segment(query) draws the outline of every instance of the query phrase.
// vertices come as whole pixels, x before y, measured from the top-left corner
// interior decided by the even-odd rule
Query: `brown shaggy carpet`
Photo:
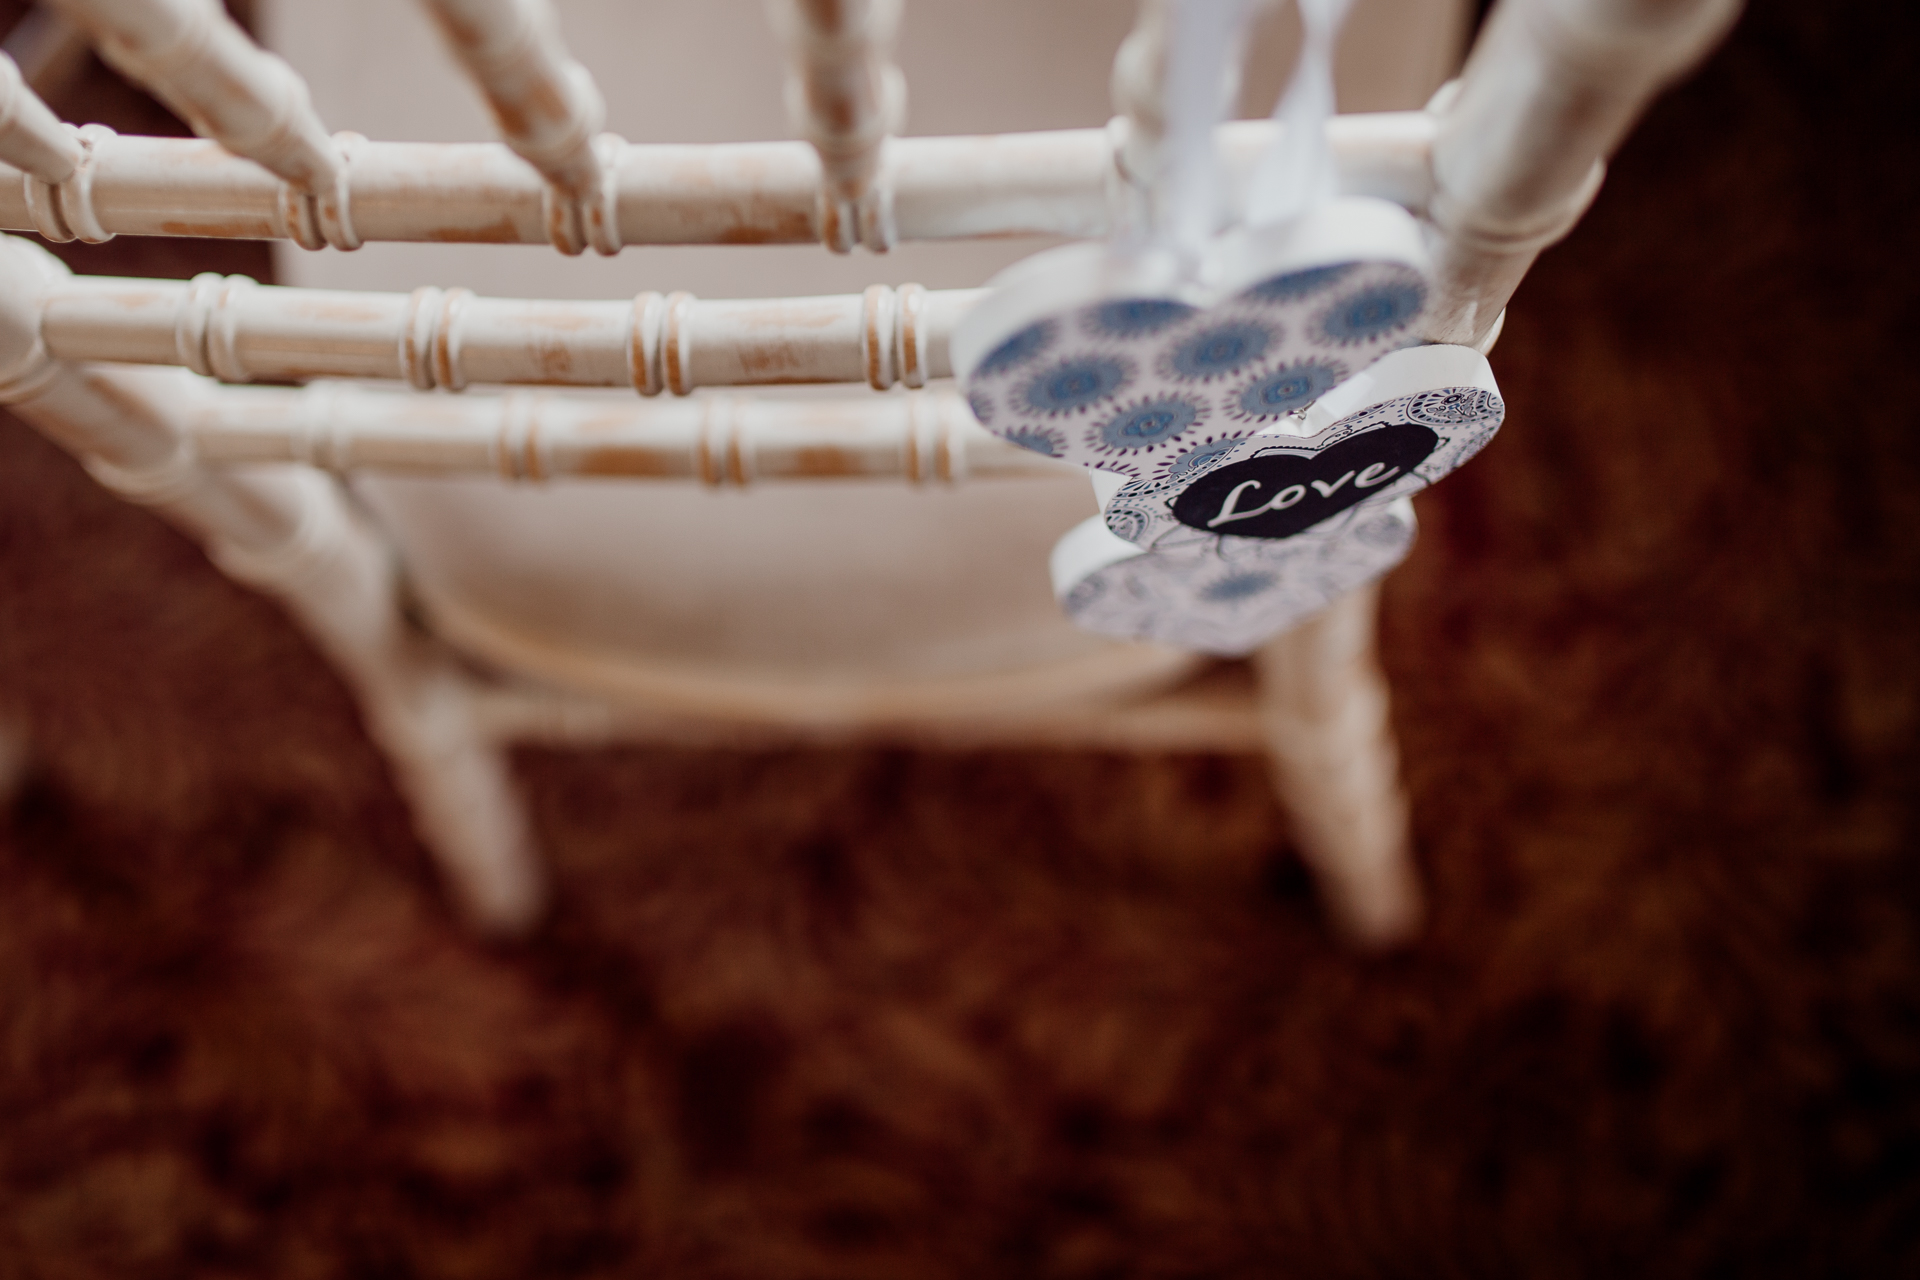
[[[1385,642],[1434,921],[1421,945],[1385,960],[1343,952],[1323,928],[1255,759],[884,752],[525,752],[516,763],[558,878],[559,910],[531,942],[489,948],[456,928],[342,688],[275,608],[224,581],[178,535],[99,492],[70,461],[11,419],[0,424],[0,714],[29,727],[35,763],[0,832],[0,1277],[877,1277],[1920,1276],[1920,870],[1914,863],[1920,700],[1920,453],[1915,338],[1913,19],[1902,6],[1758,0],[1723,54],[1651,113],[1587,221],[1524,286],[1495,359],[1512,414],[1486,455],[1422,500],[1423,542],[1387,589]],[[264,270],[258,247],[120,241],[74,260],[95,271]],[[96,74],[70,114],[153,131],[152,111]]]

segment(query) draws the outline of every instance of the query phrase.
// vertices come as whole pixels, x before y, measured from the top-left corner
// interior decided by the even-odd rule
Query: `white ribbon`
[[[1162,96],[1166,161],[1157,184],[1157,239],[1188,255],[1195,255],[1217,229],[1220,191],[1214,132],[1229,108],[1222,91],[1229,76],[1230,60],[1241,45],[1249,7],[1248,0],[1172,0],[1170,7],[1166,71]]]
[[[1252,0],[1171,0],[1163,100],[1165,162],[1156,188],[1157,240],[1193,257],[1218,228],[1221,182],[1214,135],[1228,108],[1223,91],[1229,81],[1231,60],[1243,45]],[[1297,0],[1303,31],[1302,47],[1292,76],[1273,112],[1280,136],[1258,159],[1249,186],[1245,223],[1252,227],[1270,226],[1295,218],[1337,195],[1337,174],[1325,129],[1335,110],[1333,63],[1335,41],[1351,0]]]
[[[1350,0],[1297,0],[1303,28],[1302,48],[1292,76],[1272,115],[1281,126],[1280,138],[1261,155],[1250,180],[1245,221],[1249,227],[1269,226],[1295,218],[1337,195],[1337,174],[1325,129],[1335,110],[1333,59],[1335,41]]]

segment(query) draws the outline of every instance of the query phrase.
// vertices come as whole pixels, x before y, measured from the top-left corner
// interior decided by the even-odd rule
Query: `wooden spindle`
[[[57,184],[71,177],[82,161],[82,147],[77,137],[27,85],[15,61],[0,51],[0,160],[42,183]]]
[[[611,135],[598,140],[605,116],[604,100],[586,69],[565,50],[556,13],[547,0],[427,0],[428,7],[453,52],[482,92],[506,143],[541,174],[547,185],[542,215],[550,242],[564,253],[579,254],[590,244],[603,255],[617,254],[622,246],[609,161],[622,143]]]
[[[1376,656],[1379,585],[1372,584],[1348,595],[1259,651],[1253,660],[1260,677],[1259,709],[1276,789],[1290,817],[1299,851],[1313,872],[1332,920],[1353,942],[1366,947],[1387,947],[1407,941],[1418,932],[1422,913],[1420,882],[1412,861],[1407,802],[1399,780],[1397,750],[1388,715],[1390,693]]]
[[[889,137],[905,127],[905,79],[891,58],[903,0],[767,0],[770,19],[789,51],[787,106],[794,127],[814,146],[821,164],[817,220],[821,240],[835,252],[848,252],[856,242],[885,253],[898,240],[891,190],[884,164]]]
[[[52,0],[59,9],[88,32],[102,57],[128,77],[152,91],[198,133],[282,179],[285,185],[274,192],[273,233],[314,249],[330,242],[342,250],[358,247],[357,240],[320,216],[315,203],[335,195],[343,170],[339,149],[314,112],[306,84],[284,60],[260,48],[228,15],[220,0]]]

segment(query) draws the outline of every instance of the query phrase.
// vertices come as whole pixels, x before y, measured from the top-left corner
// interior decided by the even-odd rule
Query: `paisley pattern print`
[[[1195,519],[1191,500],[1182,502],[1204,477],[1233,466],[1244,483],[1226,486],[1199,522],[1204,531],[1259,537],[1302,536],[1311,529],[1291,530],[1292,521],[1259,520],[1260,507],[1293,509],[1302,517],[1333,518],[1350,509],[1377,509],[1418,491],[1467,461],[1495,435],[1504,417],[1504,403],[1497,393],[1475,385],[1438,388],[1368,406],[1307,437],[1273,432],[1231,440],[1158,479],[1127,483],[1106,505],[1107,526],[1119,536],[1148,547],[1174,532],[1194,532],[1182,515]],[[1423,451],[1406,452],[1408,435],[1422,436]],[[1287,532],[1256,533],[1262,526]],[[1255,463],[1268,462],[1266,473]]]
[[[1151,641],[1223,656],[1242,656],[1400,563],[1411,547],[1417,526],[1410,501],[1402,498],[1382,508],[1356,508],[1305,535],[1281,541],[1202,534],[1190,529],[1161,540],[1150,550],[1090,572],[1071,583],[1055,583],[1064,609],[1080,627],[1115,638]]]
[[[1056,572],[1079,576],[1054,583],[1064,608],[1077,623],[1100,634],[1153,641],[1219,654],[1246,653],[1344,594],[1387,572],[1406,555],[1415,533],[1410,496],[1471,458],[1500,427],[1505,410],[1484,357],[1467,347],[1428,346],[1387,355],[1308,414],[1285,415],[1276,426],[1247,437],[1210,434],[1163,469],[1160,478],[1128,482],[1108,499],[1103,514],[1108,540],[1084,526],[1069,534],[1056,554]],[[1288,366],[1244,385],[1242,397],[1278,399],[1314,393],[1318,367]]]

